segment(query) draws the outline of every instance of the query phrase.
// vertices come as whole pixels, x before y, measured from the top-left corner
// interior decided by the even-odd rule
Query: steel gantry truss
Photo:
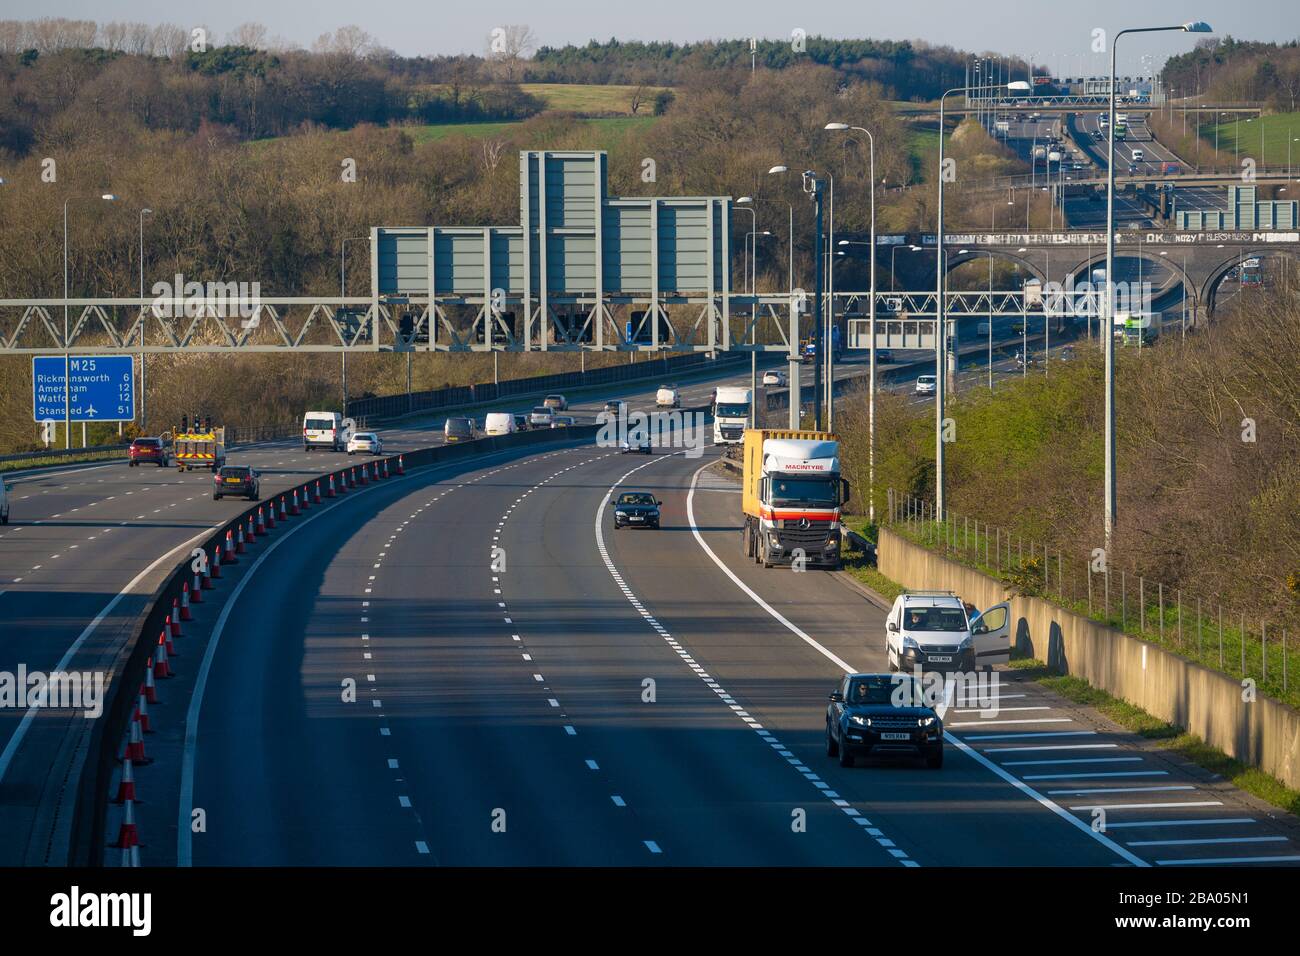
[[[632,351],[647,352],[742,351],[797,352],[809,307],[802,295],[729,293],[710,296],[671,295],[654,298],[631,296],[552,296],[544,316],[535,315],[530,329],[519,330],[514,319],[523,304],[517,296],[441,296],[433,300],[405,297],[375,302],[368,298],[286,297],[194,305],[193,301],[128,298],[67,299],[71,320],[65,341],[62,321],[63,299],[0,299],[0,354],[61,354],[66,351],[102,354],[209,353],[340,352]],[[946,291],[945,312],[950,318],[1084,314],[1089,294],[994,291]],[[936,312],[936,291],[876,292],[878,325],[901,320],[931,322]],[[835,292],[834,312],[851,323],[867,321],[869,291]]]

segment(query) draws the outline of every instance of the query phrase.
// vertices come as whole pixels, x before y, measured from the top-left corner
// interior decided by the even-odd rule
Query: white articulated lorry
[[[743,441],[745,429],[748,427],[752,401],[752,392],[747,387],[717,387],[712,410],[714,418],[713,437],[715,444],[739,444]]]
[[[839,569],[841,561],[840,511],[850,498],[849,483],[841,477],[837,436],[828,432],[749,429],[744,434],[742,507],[743,515],[742,549],[745,555],[765,567],[798,563]]]

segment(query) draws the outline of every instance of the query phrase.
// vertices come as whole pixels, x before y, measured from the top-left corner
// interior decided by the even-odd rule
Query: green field
[[[1220,153],[1235,154],[1256,159],[1257,163],[1279,165],[1288,163],[1288,141],[1291,146],[1290,161],[1300,163],[1300,113],[1286,113],[1265,116],[1248,120],[1244,118],[1237,122],[1231,120],[1218,125],[1201,126],[1201,138],[1213,147],[1217,131]]]
[[[631,104],[632,95],[637,87],[628,85],[560,84],[527,83],[519,85],[522,91],[539,97],[545,101],[548,109],[577,112],[587,114],[623,114],[632,117]],[[652,113],[654,96],[664,87],[647,87],[643,89],[638,115],[643,116]]]
[[[507,135],[523,126],[523,121],[515,122],[441,124],[404,127],[416,143],[444,140],[454,136],[464,136],[480,138]],[[629,132],[645,129],[655,121],[656,117],[646,115],[642,116],[608,117],[575,120],[575,126],[591,131],[599,142],[604,143],[620,138]]]

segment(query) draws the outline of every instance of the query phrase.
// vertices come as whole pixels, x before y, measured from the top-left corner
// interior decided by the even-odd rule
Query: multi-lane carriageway
[[[167,682],[148,745],[155,762],[137,773],[145,863],[354,864],[554,863],[1157,864],[1299,859],[1295,835],[1267,809],[1022,682],[1008,690],[997,718],[950,714],[956,749],[939,773],[906,766],[841,769],[822,752],[822,706],[838,672],[883,667],[883,614],[837,576],[759,570],[737,559],[735,487],[682,454],[629,457],[577,441],[559,449],[501,454],[458,467],[415,471],[314,511],[253,549],[187,625],[176,680]],[[3,667],[51,668],[80,640],[70,666],[84,666],[152,589],[149,578],[186,551],[185,540],[220,522],[207,493],[208,476],[119,468],[60,473],[18,486],[15,498],[50,515],[6,530],[4,580],[29,584],[0,595],[6,627]],[[58,783],[41,776],[49,761],[42,721],[32,722],[14,748],[20,715],[4,713],[3,853],[16,863],[33,857],[28,837]],[[666,501],[663,532],[611,531],[605,497],[615,486],[650,489]],[[282,486],[344,460],[277,445],[245,453]],[[186,839],[177,821],[202,807],[208,830]],[[388,431],[391,450],[428,442],[428,433]],[[1096,805],[1109,813],[1109,836],[1087,827]],[[343,704],[339,683],[350,676],[359,686],[358,702]],[[506,570],[491,570],[492,547],[505,549]],[[795,811],[807,813],[805,832],[792,828]]]
[[[556,449],[494,453],[458,466],[424,469],[368,487],[272,534],[232,570],[182,639],[181,675],[162,689],[170,701],[148,744],[154,763],[137,773],[137,786],[150,797],[137,811],[147,862],[205,865],[1054,865],[1295,864],[1300,845],[1283,816],[1008,672],[996,715],[959,709],[948,714],[949,760],[940,772],[908,764],[843,768],[824,754],[823,707],[840,673],[883,668],[883,613],[838,574],[761,569],[739,557],[736,484],[713,469],[716,448],[696,459],[667,449],[646,459],[576,440]],[[662,531],[612,530],[609,495],[628,488],[651,490],[665,502]],[[339,686],[347,677],[357,681],[357,700],[344,702]],[[205,812],[206,832],[190,833],[193,808]],[[1090,827],[1098,808],[1107,812],[1106,832]]]

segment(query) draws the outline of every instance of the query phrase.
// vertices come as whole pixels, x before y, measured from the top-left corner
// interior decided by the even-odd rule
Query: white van
[[[9,492],[8,485],[2,480],[0,480],[0,525],[7,525],[9,521]]]
[[[886,622],[886,650],[890,670],[930,670],[971,672],[1009,661],[1010,603],[996,605],[968,618],[966,606],[952,591],[918,591],[897,596]]]
[[[488,413],[485,419],[484,430],[486,435],[491,436],[512,434],[515,430],[515,419],[513,413]]]
[[[1144,150],[1140,148],[1134,148],[1132,151],[1132,160],[1135,162],[1144,162]]]
[[[305,412],[303,424],[303,450],[308,452],[315,448],[323,448],[336,452],[343,451],[347,438],[344,434],[344,422],[340,413],[325,411]]]
[[[661,407],[676,408],[680,407],[680,392],[675,384],[669,385],[661,385],[656,392],[656,406]]]

